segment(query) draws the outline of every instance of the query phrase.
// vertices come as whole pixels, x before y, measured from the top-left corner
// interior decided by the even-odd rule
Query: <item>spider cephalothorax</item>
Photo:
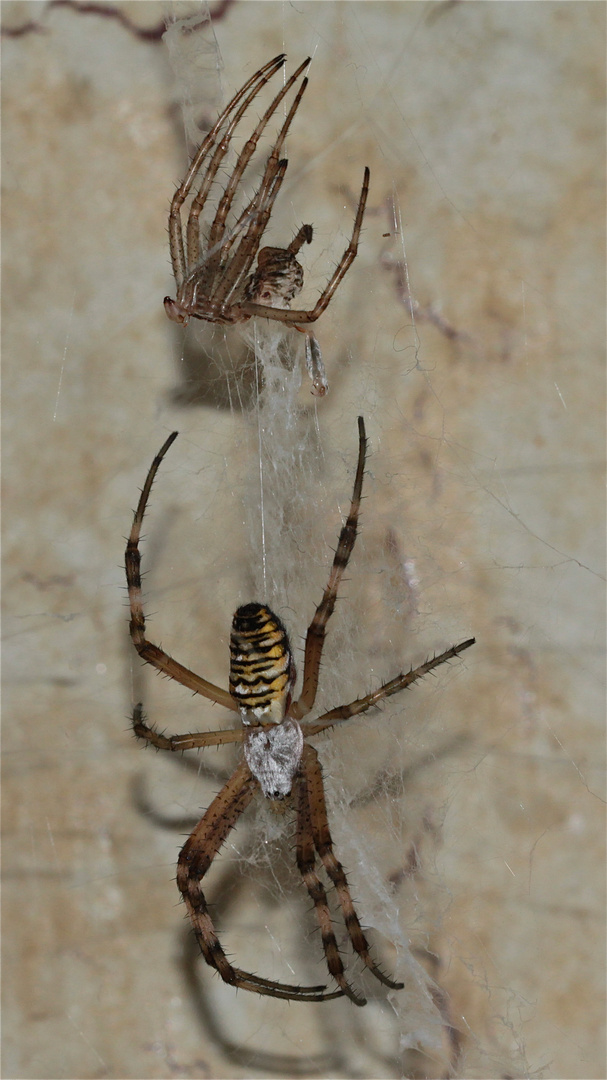
[[[229,218],[237,191],[264,129],[311,60],[307,58],[277,93],[239,153],[203,242],[199,221],[212,186],[228,152],[233,133],[251,103],[273,75],[283,66],[286,55],[281,54],[258,70],[235,95],[198,148],[184,178],[173,196],[169,217],[169,236],[172,265],[177,289],[176,299],[165,297],[164,304],[169,319],[184,325],[192,318],[225,324],[241,323],[256,315],[298,327],[315,322],[325,309],[356,255],[369,186],[369,168],[365,169],[351,240],[327,285],[312,309],[290,310],[290,304],[303,286],[303,269],[296,256],[303,244],[312,242],[312,225],[303,225],[288,248],[267,247],[259,249],[289,162],[281,154],[286,137],[309,80],[303,78],[267,161],[260,185],[233,222]],[[323,395],[327,389],[318,343],[308,328],[307,363],[313,379],[313,393]],[[185,229],[181,217],[182,207],[192,193]]]
[[[410,685],[471,646],[475,639],[468,639],[407,672],[402,673],[367,695],[336,707],[312,721],[305,719],[315,702],[327,623],[334,609],[338,588],[355,543],[365,462],[366,440],[363,418],[359,417],[359,454],[350,511],[340,535],[327,586],[307,630],[301,695],[294,701],[295,667],[287,633],[280,619],[265,604],[251,603],[237,609],[232,624],[229,692],[216,686],[183,666],[146,638],[141,591],[139,540],[143,518],[156,471],[177,433],[169,436],[149,470],[135,514],[126,552],[126,571],[131,613],[130,632],[139,655],[154,667],[204,697],[240,714],[241,728],[165,737],[147,724],[140,704],[133,711],[134,734],[160,749],[179,751],[234,742],[243,743],[243,753],[237,768],[199,821],[178,857],[177,880],[204,958],[229,984],[266,995],[300,1001],[323,1001],[346,994],[356,1005],[365,1005],[365,999],[348,981],[334,933],[326,889],[316,870],[318,859],[335,890],[351,945],[370,972],[388,988],[401,989],[403,984],[385,975],[374,961],[353,904],[344,869],[334,854],[325,803],[322,768],[309,738],[368,709]],[[339,988],[329,992],[324,985],[298,986],[273,981],[232,966],[217,937],[201,886],[202,878],[239,817],[259,789],[268,800],[291,800],[296,816],[296,864],[315,907],[328,968]]]

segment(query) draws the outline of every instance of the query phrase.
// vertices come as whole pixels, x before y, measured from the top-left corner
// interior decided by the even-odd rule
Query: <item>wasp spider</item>
[[[241,723],[236,729],[166,736],[148,725],[139,704],[133,714],[134,735],[161,749],[180,751],[235,742],[242,743],[242,756],[234,772],[204,814],[178,856],[177,881],[204,958],[228,984],[268,996],[299,1001],[322,1001],[345,995],[357,1005],[365,1005],[365,998],[348,981],[334,933],[325,887],[317,872],[317,857],[335,888],[348,935],[357,954],[375,977],[390,989],[401,989],[404,985],[383,973],[370,955],[369,946],[353,904],[344,869],[334,854],[327,816],[321,765],[309,738],[368,709],[409,686],[475,643],[472,637],[407,672],[402,673],[365,696],[329,710],[313,721],[304,719],[314,706],[327,623],[334,609],[339,585],[355,544],[366,454],[364,419],[358,417],[359,453],[350,511],[341,531],[328,582],[307,632],[301,693],[293,699],[296,671],[288,634],[280,619],[265,604],[249,603],[236,610],[231,630],[229,691],[216,686],[182,665],[146,638],[141,586],[139,540],[151,487],[161,462],[178,433],[171,434],[152,463],[142,491],[126,549],[126,573],[130,605],[130,633],[137,652],[147,663],[196,693],[239,714]],[[330,991],[325,985],[299,986],[272,981],[231,965],[218,939],[201,886],[202,878],[239,817],[259,790],[268,800],[290,800],[296,815],[296,864],[314,904],[328,968],[338,988]]]

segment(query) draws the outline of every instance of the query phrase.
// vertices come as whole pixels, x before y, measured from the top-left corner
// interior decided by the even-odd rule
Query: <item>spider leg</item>
[[[433,657],[415,669],[400,674],[371,693],[346,705],[339,706],[323,714],[315,721],[303,726],[304,734],[306,738],[319,733],[336,724],[366,711],[386,698],[401,691],[420,679],[435,668],[457,656],[476,642],[474,637],[450,648],[437,656]]]
[[[267,161],[265,171],[258,189],[247,209],[251,220],[234,254],[230,265],[222,276],[218,287],[212,298],[219,302],[231,303],[249,272],[253,263],[274,204],[283,181],[287,166],[287,160],[279,158],[285,139],[308,83],[307,78],[303,80]],[[308,243],[311,239],[311,227],[305,225],[296,238],[302,237],[296,251],[306,239],[308,229],[310,233]],[[296,79],[309,59],[300,67],[291,79]],[[252,137],[254,147],[259,136],[257,128]],[[242,214],[238,224],[245,219]],[[241,170],[236,181],[243,175]],[[222,250],[222,261],[226,253]],[[287,250],[292,251],[293,243]],[[269,108],[273,110],[274,102]]]
[[[313,237],[313,227],[309,224],[304,224],[299,231],[286,250],[293,255],[297,255],[304,243],[311,244]]]
[[[299,720],[313,707],[317,691],[320,666],[326,631],[326,625],[334,609],[339,585],[355,544],[366,455],[366,435],[363,417],[358,417],[359,445],[358,461],[349,515],[341,530],[338,544],[326,588],[307,631],[305,650],[302,692],[297,702],[291,707],[290,715]]]
[[[132,723],[133,731],[136,736],[147,741],[159,749],[174,751],[184,751],[190,749],[221,745],[242,741],[244,732],[243,728],[169,736],[164,735],[148,725],[144,716],[142,704],[138,703],[133,710]]]
[[[311,812],[310,784],[306,751],[309,747],[305,746],[298,783],[297,825],[296,842],[296,861],[304,883],[314,904],[329,972],[341,988],[341,992],[357,1005],[362,1006],[366,1005],[366,999],[352,988],[345,977],[345,972],[332,925],[331,916],[325,889],[315,870],[315,848]]]
[[[339,284],[343,278],[357,254],[358,244],[369,188],[370,170],[366,167],[364,173],[362,188],[351,239],[334,273],[321,294],[314,308],[310,310],[299,311],[291,309],[270,309],[265,306],[246,301],[241,304],[242,311],[247,315],[277,319],[286,323],[310,323],[316,321],[328,305]],[[275,314],[269,314],[273,310]]]
[[[220,259],[220,264],[224,266],[231,249],[237,240],[241,235],[243,227],[252,219],[254,213],[259,210],[259,200],[261,192],[261,186],[255,193],[240,215],[234,226],[229,230],[227,235],[222,244]],[[283,170],[283,176],[286,169],[286,164]]]
[[[185,844],[179,856],[177,870],[177,883],[185,902],[197,939],[206,962],[217,971],[226,983],[263,995],[291,1000],[314,1001],[327,1000],[341,995],[341,991],[325,993],[325,985],[305,987],[279,983],[233,967],[228,961],[215,931],[201,886],[201,881],[215,856],[258,788],[258,783],[252,775],[246,762],[242,761],[223,788],[215,798]]]
[[[224,259],[237,237],[242,224],[250,216],[251,222],[237,254],[233,257],[231,267],[237,265],[237,279],[231,290],[233,294],[240,286],[243,278],[248,271],[254,259],[260,237],[265,229],[273,208],[274,203],[282,184],[288,163],[285,158],[278,162],[264,198],[263,209],[259,204],[260,191],[257,192],[221,247],[220,262],[223,266]],[[204,317],[195,312],[198,294],[205,295],[205,288],[210,295],[211,283],[207,274],[207,263],[204,269],[196,265],[185,280],[183,291],[185,296],[189,294],[193,317]],[[229,271],[221,277],[221,284],[212,298],[215,307],[221,304],[226,307],[226,302],[218,299],[223,290],[222,286]],[[249,249],[242,263],[240,249],[247,238]],[[169,298],[165,303],[168,311],[174,303]],[[233,311],[239,310],[235,306]]]
[[[210,262],[211,268],[210,278],[212,281],[219,262],[219,245],[223,237],[226,219],[232,204],[239,183],[258,143],[260,136],[279,105],[310,61],[308,57],[294,73],[273,100],[239,154],[236,164],[222,197],[219,202],[216,214],[209,233],[208,247],[211,252]],[[259,190],[259,199],[262,204],[265,192],[277,170],[281,150],[291,124],[308,84],[305,77],[297,93],[269,157]]]
[[[231,248],[240,234],[243,224],[248,221],[254,210],[259,210],[259,200],[261,192],[261,185],[242,212],[233,228],[229,230],[229,234],[223,243],[221,249],[220,264],[224,265]],[[311,243],[313,232],[311,225],[304,225],[286,250],[296,256],[304,242]]]
[[[159,467],[165,455],[177,436],[178,432],[173,432],[167,439],[154,459],[148,472],[134,516],[132,526],[125,553],[125,567],[130,606],[130,632],[133,643],[142,659],[168,676],[197,693],[234,711],[238,711],[237,705],[227,690],[221,689],[185,667],[147,639],[145,635],[145,618],[143,608],[140,566],[141,560],[139,545],[142,524],[152,485]]]
[[[178,291],[183,283],[187,270],[180,213],[182,206],[190,191],[195,178],[200,169],[202,162],[215,142],[218,133],[233,109],[253,86],[253,92],[247,100],[247,104],[285,61],[285,54],[280,54],[264,66],[249,79],[231,100],[203,141],[193,157],[185,177],[173,196],[169,218],[169,234],[170,250],[174,274]]]
[[[258,82],[244,100],[232,118],[215,149],[202,183],[191,204],[188,218],[187,233],[187,248],[188,264],[190,268],[197,264],[200,258],[199,237],[199,222],[200,214],[205,203],[212,183],[228,150],[233,133],[251,102],[276,71],[284,62],[284,55],[281,60],[266,74]],[[282,89],[274,100],[276,107],[292,84],[290,80]],[[271,105],[266,114],[261,128],[268,122],[273,110]],[[217,214],[214,221],[217,222]]]
[[[274,203],[282,185],[288,164],[287,159],[281,159],[276,164],[272,163],[272,170],[267,183],[263,182],[250,205],[251,209],[249,215],[250,221],[227,268],[220,278],[218,286],[213,295],[213,302],[230,305],[252,266],[263,234],[270,218]],[[236,228],[232,236],[236,238]],[[243,318],[249,318],[246,313]]]
[[[312,832],[316,849],[328,875],[335,886],[348,934],[355,950],[375,977],[381,982],[392,989],[402,989],[405,985],[387,977],[374,962],[369,953],[369,946],[356,913],[343,867],[334,854],[326,809],[321,765],[316,750],[308,744],[304,744],[302,764],[310,810]]]

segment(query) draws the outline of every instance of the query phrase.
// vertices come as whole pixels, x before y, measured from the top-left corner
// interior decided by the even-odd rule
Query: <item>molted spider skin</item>
[[[307,77],[302,80],[269,155],[259,186],[241,211],[232,214],[234,201],[259,139],[274,114],[310,63],[307,57],[277,93],[238,154],[205,237],[201,236],[200,217],[229,149],[233,135],[248,107],[286,60],[282,53],[258,70],[235,95],[202,142],[172,200],[169,218],[169,241],[177,298],[165,297],[164,306],[168,318],[183,326],[192,318],[228,325],[243,322],[253,317],[263,317],[295,326],[312,324],[320,317],[356,256],[369,187],[369,168],[365,168],[351,239],[336,268],[313,308],[293,312],[289,306],[303,286],[303,269],[296,256],[303,243],[312,243],[313,227],[305,223],[287,248],[260,246],[289,163],[281,154],[292,121],[308,84]],[[323,369],[313,380],[313,393],[322,397],[328,386]],[[186,217],[184,203],[191,197]],[[318,346],[316,364],[322,365]]]

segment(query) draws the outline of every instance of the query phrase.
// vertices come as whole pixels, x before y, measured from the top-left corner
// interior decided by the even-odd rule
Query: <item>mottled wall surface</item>
[[[3,4],[3,343],[4,619],[3,623],[4,969],[3,1075],[16,1077],[501,1076],[603,1077],[603,546],[602,459],[604,311],[604,6],[586,3],[262,3],[233,0],[169,54],[161,39],[163,8],[156,4]],[[186,761],[142,750],[129,735],[129,709],[140,698],[158,727],[179,733],[228,725],[226,713],[142,668],[128,639],[122,566],[124,538],[146,469],[170,430],[180,430],[153,492],[143,550],[151,638],[207,677],[226,686],[229,625],[234,606],[257,597],[275,605],[298,646],[321,591],[354,475],[357,414],[365,415],[370,443],[361,536],[338,604],[321,675],[320,709],[349,700],[430,654],[474,634],[476,647],[377,713],[319,740],[334,836],[377,957],[407,982],[403,992],[384,994],[341,946],[370,1003],[290,1004],[231,990],[196,956],[172,878],[182,836],[234,760],[228,749]],[[170,326],[161,299],[173,289],[165,231],[169,200],[186,163],[183,106],[193,99],[193,122],[203,126],[261,64],[284,49],[290,70],[311,54],[310,84],[288,140],[289,169],[267,240],[284,246],[304,221],[314,224],[314,242],[303,251],[306,304],[312,304],[347,243],[364,166],[371,167],[371,189],[358,258],[317,328],[332,390],[320,401],[308,393],[299,334],[258,327],[257,360],[267,365],[280,347],[288,371],[265,370],[270,391],[258,401],[254,364],[241,331]],[[247,814],[208,876],[213,915],[234,961],[268,978],[310,984],[328,979],[308,899],[294,866],[291,816],[277,821],[261,807]]]

